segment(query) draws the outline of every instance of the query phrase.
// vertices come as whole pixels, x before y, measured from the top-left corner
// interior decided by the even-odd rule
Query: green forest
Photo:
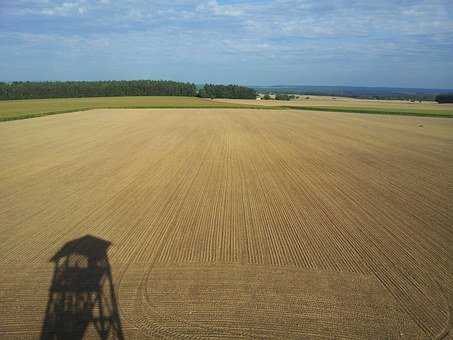
[[[199,96],[203,98],[222,98],[245,99],[256,99],[256,95],[257,95],[255,90],[247,87],[235,85],[223,85],[205,84],[203,88],[199,90]]]
[[[22,82],[0,83],[0,100],[42,99],[53,98],[108,97],[131,96],[182,96],[193,97],[198,96],[206,98],[227,98],[248,99],[256,97],[255,90],[246,87],[234,85],[217,85],[207,84],[197,91],[196,84],[171,81],[157,80],[134,80],[130,81],[66,81],[44,82]]]
[[[445,94],[437,95],[435,98],[435,100],[439,103],[453,103],[453,93],[451,94]]]
[[[195,96],[197,92],[194,84],[169,81],[138,80],[132,81],[86,81],[42,82],[22,82],[0,83],[0,99],[6,100],[23,99],[65,98],[94,97],[131,96]]]

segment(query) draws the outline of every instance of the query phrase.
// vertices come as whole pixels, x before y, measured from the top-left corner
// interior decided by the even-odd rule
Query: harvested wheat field
[[[258,105],[264,107],[280,107],[284,106],[308,110],[325,111],[336,111],[363,113],[388,114],[423,116],[435,116],[453,117],[453,103],[440,104],[430,101],[414,102],[399,100],[384,100],[358,99],[345,97],[309,96],[299,95],[299,99],[286,101],[284,100],[266,100],[244,99],[215,99],[214,102],[232,105]]]
[[[453,172],[453,120],[442,118],[401,117],[319,112],[235,109],[166,109],[144,110],[99,109],[0,124],[0,337],[5,339],[46,338],[254,338],[305,339],[328,338],[359,339],[426,339],[447,337],[452,325],[449,309],[452,305],[453,217],[451,188]]]

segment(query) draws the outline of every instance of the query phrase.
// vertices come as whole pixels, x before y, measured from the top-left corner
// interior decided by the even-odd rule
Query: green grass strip
[[[79,108],[75,109],[63,110],[46,112],[30,113],[26,113],[24,114],[20,113],[14,116],[0,116],[0,122],[19,120],[40,117],[44,116],[60,114],[74,112],[85,111],[93,109],[91,108]]]

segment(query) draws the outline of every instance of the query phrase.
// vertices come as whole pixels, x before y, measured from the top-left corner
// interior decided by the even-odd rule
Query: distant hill
[[[340,96],[347,97],[369,99],[389,99],[412,100],[429,100],[433,101],[437,95],[442,94],[453,93],[453,89],[435,89],[413,88],[374,87],[337,86],[321,86],[299,85],[277,85],[273,86],[252,86],[257,92],[288,93],[311,95]]]

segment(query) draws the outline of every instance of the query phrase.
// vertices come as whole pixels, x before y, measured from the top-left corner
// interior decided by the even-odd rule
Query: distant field
[[[263,100],[259,101],[255,100],[218,99],[216,101],[224,103],[250,105],[274,106],[281,107],[288,107],[300,109],[320,111],[345,112],[385,114],[401,115],[453,117],[453,104],[440,104],[433,102],[416,102],[412,103],[407,101],[394,100],[371,100],[347,98],[343,97],[338,97],[316,96],[308,96],[311,99],[301,99],[289,101]],[[307,96],[301,96],[304,98]]]
[[[195,97],[159,96],[151,96],[141,97],[135,96],[133,97],[104,97],[82,98],[45,99],[27,100],[20,100],[0,101],[0,121],[15,120],[68,112],[79,111],[97,108],[235,108],[240,107],[245,108],[251,105],[246,104],[228,103],[217,102],[209,99],[203,99]]]
[[[213,100],[194,97],[156,96],[147,96],[143,97],[110,97],[76,98],[22,100],[0,101],[0,121],[23,119],[55,114],[101,108],[250,108],[273,109],[289,109],[293,108],[302,110],[336,112],[369,113],[382,114],[442,117],[453,117],[453,104],[439,104],[430,102],[416,103],[410,103],[402,101],[360,100],[348,98],[341,98],[332,99],[331,97],[311,96],[309,100],[281,101],[270,100],[266,101],[229,99],[217,99]]]
[[[91,111],[0,123],[0,339],[38,339],[42,330],[61,334],[57,338],[44,334],[41,338],[78,339],[75,326],[72,334],[62,334],[74,321],[89,320],[84,339],[100,339],[93,325],[102,309],[87,314],[87,302],[102,286],[102,300],[108,306],[107,317],[114,315],[116,328],[107,329],[112,333],[121,329],[125,339],[435,339],[441,339],[451,328],[447,294],[453,294],[453,276],[447,269],[453,260],[453,237],[450,183],[453,165],[453,119],[331,113],[284,110],[218,109],[97,109]],[[111,277],[102,274],[111,268]]]

